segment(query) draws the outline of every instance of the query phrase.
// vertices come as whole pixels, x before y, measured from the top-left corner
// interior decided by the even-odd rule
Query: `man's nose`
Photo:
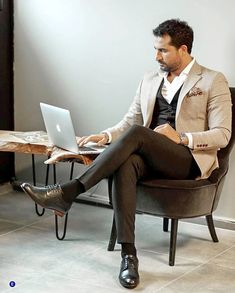
[[[162,59],[162,55],[161,52],[160,52],[156,50],[155,58],[157,62],[158,61]]]

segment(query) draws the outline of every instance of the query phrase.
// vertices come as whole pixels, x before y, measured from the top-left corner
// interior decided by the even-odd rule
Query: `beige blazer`
[[[231,96],[227,81],[224,76],[220,73],[201,66],[195,62],[180,92],[176,112],[176,131],[180,133],[182,132],[191,133],[193,140],[193,148],[191,151],[201,171],[201,178],[208,178],[213,170],[218,167],[217,151],[228,144],[231,134]],[[134,124],[142,125],[148,127],[151,122],[157,92],[162,80],[158,72],[146,73],[138,88],[137,92],[127,114],[124,117],[118,124],[113,127],[106,129],[112,136],[112,141],[116,140],[124,131]]]

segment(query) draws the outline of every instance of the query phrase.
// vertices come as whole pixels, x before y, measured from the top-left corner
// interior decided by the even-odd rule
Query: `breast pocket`
[[[194,96],[186,97],[183,102],[181,108],[182,106],[182,108],[186,114],[188,119],[201,119],[205,120],[207,115],[207,95],[196,95],[198,96]]]

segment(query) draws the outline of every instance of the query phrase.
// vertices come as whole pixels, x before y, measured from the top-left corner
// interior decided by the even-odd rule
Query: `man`
[[[38,188],[26,183],[22,185],[23,190],[37,203],[42,206],[53,210],[58,214],[62,215],[69,210],[74,199],[81,193],[87,190],[104,178],[113,175],[113,206],[115,214],[118,240],[122,248],[121,254],[122,258],[119,279],[121,284],[127,288],[134,288],[139,284],[138,261],[136,253],[134,232],[136,200],[136,185],[139,180],[154,172],[166,178],[183,179],[197,179],[209,177],[212,171],[218,167],[217,151],[228,144],[231,133],[231,98],[227,82],[222,74],[208,69],[199,65],[191,55],[193,39],[193,32],[186,22],[175,19],[171,19],[160,24],[153,32],[155,39],[156,60],[160,66],[160,71],[147,73],[140,84],[133,102],[128,112],[118,124],[104,131],[100,134],[83,137],[80,141],[81,146],[91,141],[101,144],[111,143],[109,147],[91,164],[82,176],[65,184]]]

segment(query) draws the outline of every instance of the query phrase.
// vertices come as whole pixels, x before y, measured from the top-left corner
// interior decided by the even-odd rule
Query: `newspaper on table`
[[[15,131],[7,131],[1,130],[0,133],[0,141],[5,142],[9,142],[25,144],[38,144],[42,145],[51,146],[51,144],[49,142],[47,134],[45,131],[29,131],[25,132]]]
[[[12,133],[12,136],[17,138],[18,139],[22,141],[22,143],[38,144],[49,145],[47,146],[51,145],[48,140],[48,136],[46,132],[42,131],[30,131],[26,132],[16,132]]]

